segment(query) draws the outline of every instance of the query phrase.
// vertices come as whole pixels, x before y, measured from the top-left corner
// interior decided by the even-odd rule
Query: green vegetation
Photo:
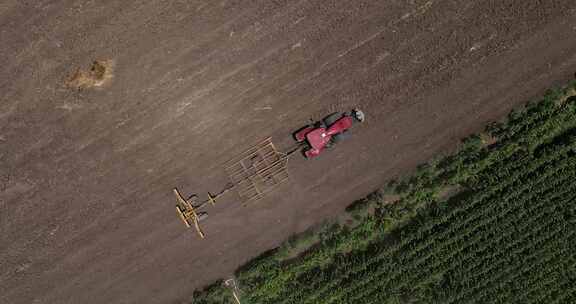
[[[467,139],[458,153],[419,168],[415,174],[398,182],[390,183],[387,187],[352,205],[349,210],[356,222],[352,227],[337,225],[327,226],[315,235],[306,234],[303,242],[307,250],[295,257],[285,253],[301,242],[293,239],[282,248],[268,252],[236,272],[242,304],[335,303],[576,303],[576,96],[566,98],[575,91],[572,84],[568,89],[549,91],[542,101],[510,114],[506,123],[491,124],[483,134]],[[219,284],[195,294],[192,303],[234,303],[231,293]],[[385,196],[391,191],[399,198],[394,204],[386,203]]]

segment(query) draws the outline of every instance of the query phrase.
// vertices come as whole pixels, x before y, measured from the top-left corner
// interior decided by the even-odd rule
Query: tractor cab
[[[306,158],[310,158],[318,156],[322,151],[338,142],[345,137],[347,131],[357,122],[363,122],[365,118],[364,113],[356,109],[350,112],[342,113],[338,112],[331,114],[322,120],[313,124],[306,126],[295,133],[294,136],[295,140],[305,146],[303,152]]]

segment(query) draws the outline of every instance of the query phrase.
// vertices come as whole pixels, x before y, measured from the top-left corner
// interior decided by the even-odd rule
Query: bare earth
[[[193,290],[232,272],[240,265],[294,233],[340,213],[345,206],[395,176],[403,174],[436,155],[453,150],[461,137],[480,130],[487,122],[502,118],[509,110],[573,78],[576,67],[576,1],[499,0],[273,1],[33,1],[5,0],[0,3],[0,303],[176,303],[189,299]],[[262,201],[243,208],[234,192],[227,195],[211,212],[204,226],[208,238],[201,242],[192,230],[187,230],[176,216],[171,188],[177,186],[186,194],[220,190],[228,182],[222,164],[252,144],[270,136],[281,150],[291,146],[290,133],[312,118],[318,118],[334,109],[349,109],[358,105],[368,114],[367,123],[352,131],[355,136],[317,160],[289,159],[290,181]],[[114,76],[109,83],[95,89],[75,90],[65,87],[66,80],[76,69],[89,67],[93,60],[114,60]]]

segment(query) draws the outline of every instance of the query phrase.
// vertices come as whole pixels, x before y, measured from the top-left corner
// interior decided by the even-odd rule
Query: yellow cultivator
[[[175,187],[173,191],[177,198],[178,202],[176,209],[180,217],[185,224],[188,228],[194,226],[198,233],[201,238],[205,238],[205,235],[200,227],[199,222],[205,218],[207,214],[205,213],[198,213],[196,209],[202,206],[193,206],[195,196],[193,196],[189,199],[185,199]]]
[[[181,195],[178,189],[174,188],[173,191],[177,199],[176,209],[180,217],[187,227],[195,227],[201,238],[206,238],[200,226],[199,222],[207,217],[207,213],[199,211],[209,205],[215,205],[218,198],[233,189],[236,189],[241,202],[246,203],[255,201],[261,199],[266,193],[271,191],[280,184],[288,180],[287,166],[288,154],[277,151],[270,138],[269,138],[253,146],[228,162],[225,169],[230,182],[223,190],[216,194],[208,193],[208,199],[202,202],[196,202],[197,196],[193,195],[186,199]]]

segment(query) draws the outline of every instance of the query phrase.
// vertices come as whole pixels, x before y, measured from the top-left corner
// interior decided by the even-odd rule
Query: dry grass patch
[[[562,105],[566,103],[566,102],[575,98],[576,98],[576,83],[569,86],[569,87],[564,89],[561,96],[556,100],[556,104],[558,105]]]
[[[497,138],[493,136],[487,132],[483,132],[479,134],[480,138],[481,141],[483,146],[487,147],[491,146],[497,142]]]
[[[81,89],[87,88],[100,87],[105,85],[110,82],[113,76],[113,72],[114,62],[111,60],[97,60],[93,62],[88,71],[77,69],[68,80],[67,78],[66,84],[70,87]]]

